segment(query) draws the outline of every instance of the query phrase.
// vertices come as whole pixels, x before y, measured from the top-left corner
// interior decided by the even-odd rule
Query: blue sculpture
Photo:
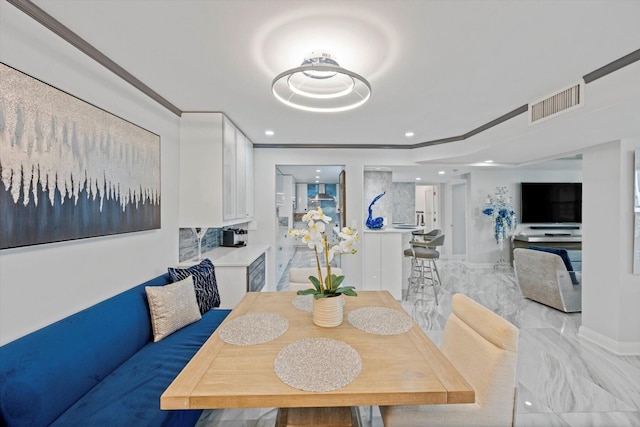
[[[370,204],[368,208],[368,217],[366,223],[367,228],[372,229],[382,229],[384,225],[384,221],[383,217],[379,217],[375,218],[372,217],[372,207],[380,198],[386,194],[386,191],[385,191],[374,198]]]

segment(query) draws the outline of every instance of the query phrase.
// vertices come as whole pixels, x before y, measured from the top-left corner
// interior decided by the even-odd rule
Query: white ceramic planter
[[[313,316],[313,323],[318,326],[323,327],[336,327],[343,323],[343,309],[344,303],[343,296],[340,295],[336,297],[313,299],[313,308],[312,312]]]

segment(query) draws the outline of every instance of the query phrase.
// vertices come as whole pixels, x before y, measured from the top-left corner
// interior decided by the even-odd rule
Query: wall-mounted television
[[[521,185],[521,223],[582,223],[582,183],[523,183]]]

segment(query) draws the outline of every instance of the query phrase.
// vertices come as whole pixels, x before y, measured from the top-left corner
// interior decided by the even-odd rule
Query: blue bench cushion
[[[180,411],[166,411],[160,409],[160,396],[182,369],[227,316],[231,310],[214,309],[204,314],[202,319],[173,333],[159,342],[148,344],[91,390],[58,418],[52,426],[103,426],[107,427],[120,426],[159,426],[194,425],[202,411],[198,410]]]
[[[49,424],[81,397],[139,350],[152,340],[151,325],[144,286],[162,286],[171,282],[169,275],[165,274],[133,288],[0,347],[0,420],[10,426],[43,426]]]

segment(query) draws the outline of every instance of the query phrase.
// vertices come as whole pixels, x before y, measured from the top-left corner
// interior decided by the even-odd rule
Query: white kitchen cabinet
[[[224,208],[223,220],[232,220],[236,218],[237,202],[237,189],[238,191],[236,170],[237,168],[237,150],[236,129],[226,117],[222,116],[223,120],[222,126],[223,132],[223,184],[224,188],[223,197],[223,210]]]
[[[233,309],[248,291],[256,292],[265,290],[266,280],[268,245],[250,243],[246,246],[239,248],[218,247],[203,254],[203,258],[207,258],[211,260],[215,267],[216,280],[221,300],[220,308]],[[189,267],[200,262],[196,260],[190,260],[178,264],[179,268]]]
[[[230,120],[221,113],[183,113],[181,120],[180,147],[180,190],[179,223],[181,227],[221,227],[250,221],[253,213],[253,145],[240,130],[236,128]]]
[[[363,290],[388,290],[396,300],[401,300],[403,288],[407,288],[407,283],[410,272],[410,259],[403,254],[404,249],[409,248],[410,232],[399,230],[392,229],[388,230],[372,231],[365,230],[363,234]]]
[[[307,183],[300,183],[296,185],[296,196],[295,213],[306,213],[308,206]]]
[[[253,144],[240,130],[236,128],[235,137],[235,153],[236,157],[235,176],[236,187],[235,218],[245,218],[253,215],[252,203],[253,195]]]
[[[238,217],[252,218],[254,214],[253,206],[254,190],[254,173],[253,150],[253,144],[247,137],[243,135],[245,148],[244,152],[245,158],[245,163],[244,174],[245,178],[244,183],[245,192],[242,205],[245,209],[238,208]]]
[[[292,175],[282,175],[279,171],[276,175],[276,207],[277,211],[276,240],[276,282],[279,283],[282,279],[287,266],[293,257],[295,250],[296,239],[288,234],[289,230],[293,228],[293,206],[295,198],[295,183]]]

